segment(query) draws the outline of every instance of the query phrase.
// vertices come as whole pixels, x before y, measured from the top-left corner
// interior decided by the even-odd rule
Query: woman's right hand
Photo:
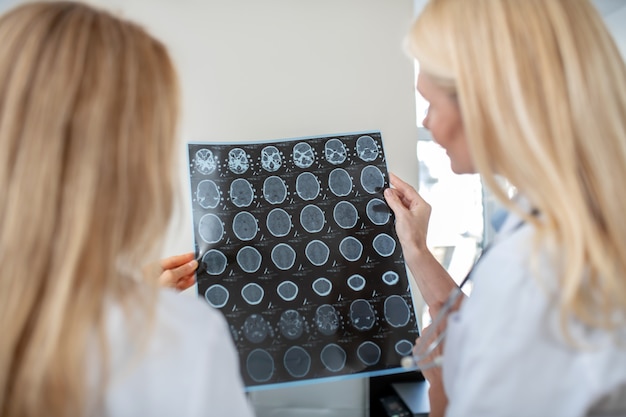
[[[392,188],[385,189],[384,196],[389,206],[392,210],[396,218],[396,232],[405,253],[410,253],[427,251],[426,241],[428,225],[431,212],[431,207],[418,193],[412,186],[402,180],[394,174],[390,173],[390,181]]]

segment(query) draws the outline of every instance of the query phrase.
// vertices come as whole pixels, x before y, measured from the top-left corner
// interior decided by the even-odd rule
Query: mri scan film
[[[225,316],[238,351],[243,379],[248,391],[297,383],[401,372],[401,358],[411,352],[412,343],[418,335],[417,321],[402,253],[394,228],[394,217],[382,194],[389,182],[381,134],[376,131],[248,143],[188,143],[190,186],[196,256],[200,260],[197,275],[198,296]]]

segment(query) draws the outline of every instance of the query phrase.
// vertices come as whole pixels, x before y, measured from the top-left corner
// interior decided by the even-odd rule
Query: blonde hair
[[[626,201],[622,196],[626,167],[626,68],[619,51],[593,5],[588,0],[430,0],[407,36],[407,50],[420,62],[420,69],[431,76],[446,90],[457,94],[472,159],[487,186],[506,204],[514,208],[496,178],[498,174],[508,179],[542,213],[539,219],[526,217],[537,229],[537,246],[548,247],[559,272],[559,302],[563,326],[572,317],[588,325],[611,329],[619,325],[626,312]]]
[[[96,335],[101,353],[106,354],[103,313],[106,302],[143,305],[144,318],[152,315],[155,297],[149,297],[133,276],[158,248],[171,213],[173,186],[172,159],[178,109],[178,87],[174,68],[165,47],[136,25],[85,5],[71,2],[30,3],[13,9],[0,18],[0,127],[0,245],[0,327],[3,331],[0,347],[0,414],[15,416],[50,416],[83,415],[93,398],[85,366]]]

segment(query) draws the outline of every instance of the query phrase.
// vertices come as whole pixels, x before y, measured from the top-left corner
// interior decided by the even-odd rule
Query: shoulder
[[[212,308],[198,299],[168,290],[160,290],[152,319],[144,321],[145,327],[132,326],[119,307],[110,306],[108,329],[112,377],[106,393],[105,405],[110,415],[127,416],[141,415],[164,416],[176,415],[193,416],[203,415],[208,408],[227,411],[234,401],[241,402],[245,408],[244,388],[239,373],[239,363],[231,334],[222,313]]]
[[[179,329],[198,330],[204,330],[204,333],[209,333],[211,327],[218,327],[222,328],[226,326],[226,322],[221,312],[209,306],[207,303],[192,295],[184,294],[168,289],[163,289],[159,292],[156,313],[156,320],[163,326],[170,324],[175,324]]]
[[[215,356],[224,356],[224,362],[234,366],[235,350],[232,338],[232,334],[222,313],[196,297],[185,295],[169,290],[162,290],[159,296],[155,316],[153,331],[151,337],[151,349],[159,354],[164,354],[171,358],[178,367],[186,365],[193,369],[188,372],[198,372],[199,368],[208,368],[222,364],[212,362]],[[185,356],[185,360],[177,359],[181,355]]]
[[[107,329],[110,351],[115,364],[119,365],[130,357],[132,352],[141,352],[133,362],[147,369],[168,369],[172,371],[181,372],[185,366],[189,367],[188,372],[193,372],[196,365],[217,351],[234,352],[231,333],[221,312],[192,296],[187,296],[168,289],[163,289],[158,292],[152,316],[148,317],[141,316],[138,304],[135,311],[128,311],[117,305],[110,305],[107,314]],[[133,320],[136,313],[139,320]],[[158,356],[158,361],[150,362]]]
[[[133,344],[142,335],[146,335],[152,346],[160,340],[178,340],[179,344],[187,341],[196,344],[209,337],[216,334],[223,336],[227,330],[226,321],[221,312],[211,307],[206,303],[193,296],[183,295],[171,289],[160,289],[155,296],[152,312],[148,317],[142,310],[142,302],[124,307],[117,303],[109,303],[106,312],[106,318],[109,340],[113,347],[120,343],[128,343]]]
[[[472,297],[480,298],[485,297],[509,298],[519,300],[519,296],[528,292],[540,299],[547,299],[554,288],[554,282],[557,276],[553,263],[544,250],[534,248],[534,228],[526,223],[504,231],[477,262],[472,272],[471,277],[473,284]]]

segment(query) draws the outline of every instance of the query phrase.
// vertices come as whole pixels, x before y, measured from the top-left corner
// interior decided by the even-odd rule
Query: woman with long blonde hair
[[[173,186],[173,162],[178,104],[178,89],[175,71],[165,47],[138,26],[83,4],[68,2],[44,2],[21,5],[0,17],[0,253],[0,415],[5,416],[79,416],[84,415],[149,416],[251,415],[238,370],[238,361],[226,323],[220,313],[191,298],[184,299],[172,291],[157,288],[157,280],[142,280],[141,267],[157,254],[171,213]]]
[[[589,0],[430,0],[407,35],[407,49],[420,65],[417,89],[431,105],[423,124],[449,155],[454,173],[480,173],[485,183],[510,211],[495,240],[472,270],[473,291],[447,319],[447,327],[435,322],[423,334],[440,341],[428,347],[418,339],[415,360],[431,383],[431,416],[553,416],[626,415],[626,200],[622,194],[626,168],[626,69],[624,61],[597,11]],[[408,184],[392,177],[393,189],[386,190],[386,198],[397,217],[397,230],[409,266],[435,318],[457,304],[445,298],[455,284],[426,248],[426,231],[431,208]],[[519,191],[515,199],[509,199],[500,179],[504,178]]]

